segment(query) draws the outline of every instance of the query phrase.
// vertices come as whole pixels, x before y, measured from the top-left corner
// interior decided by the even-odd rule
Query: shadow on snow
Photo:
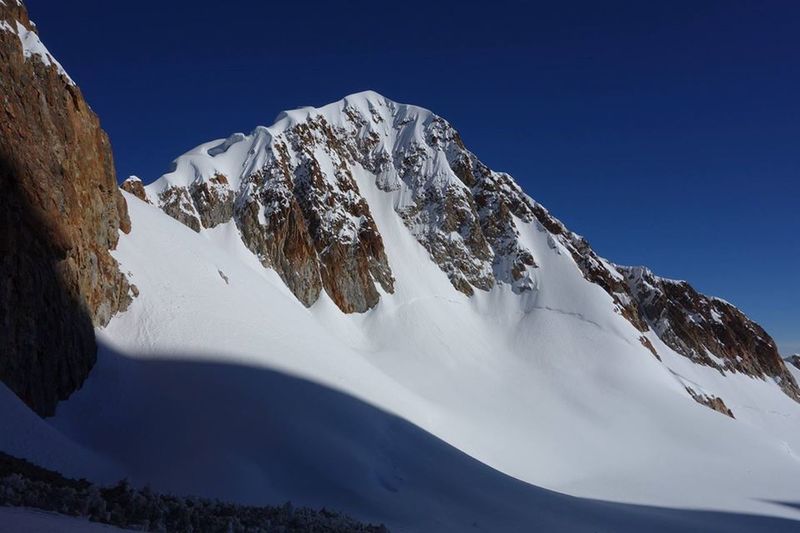
[[[492,469],[414,425],[355,398],[321,385],[268,369],[180,357],[130,358],[101,345],[97,365],[81,391],[59,406],[56,417],[49,421],[68,436],[119,464],[134,485],[151,484],[156,490],[221,498],[247,504],[275,504],[290,500],[296,505],[331,508],[402,531],[466,531],[673,532],[800,531],[800,521],[771,517],[723,512],[684,510],[614,503],[568,496],[530,485]]]

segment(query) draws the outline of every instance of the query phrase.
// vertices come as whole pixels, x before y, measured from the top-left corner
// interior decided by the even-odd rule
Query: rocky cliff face
[[[663,342],[679,353],[699,364],[712,367],[724,372],[737,372],[764,379],[772,379],[791,397],[800,402],[800,388],[786,367],[772,338],[757,324],[749,319],[738,309],[726,301],[700,294],[686,282],[660,278],[644,267],[617,267],[625,276],[643,321],[647,323]]]
[[[42,44],[23,5],[15,0],[0,2],[0,128],[0,332],[4,349],[0,358],[0,379],[41,415],[53,414],[56,403],[81,386],[96,358],[93,325],[103,325],[130,301],[129,285],[108,251],[116,246],[119,230],[130,231],[126,205],[118,190],[108,138],[72,80]]]

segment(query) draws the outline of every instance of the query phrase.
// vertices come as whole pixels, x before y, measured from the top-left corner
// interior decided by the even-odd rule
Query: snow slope
[[[6,531],[12,531],[16,533],[109,533],[130,531],[110,526],[91,522],[83,519],[46,512],[34,509],[0,507],[0,523]]]
[[[7,449],[16,420],[27,420],[32,438],[12,450],[68,475],[87,475],[106,482],[123,475],[161,490],[226,498],[249,503],[274,503],[290,499],[299,505],[328,506],[405,531],[521,531],[537,524],[547,531],[736,531],[800,529],[800,406],[769,381],[700,366],[666,346],[651,330],[647,335],[661,357],[659,361],[640,341],[641,334],[617,309],[610,294],[585,278],[565,244],[537,224],[514,219],[520,246],[531,251],[536,261],[528,291],[503,282],[469,296],[459,291],[396,211],[408,198],[408,187],[380,188],[375,174],[356,165],[353,175],[379,230],[395,281],[393,294],[383,292],[378,305],[364,313],[344,314],[324,291],[309,309],[244,245],[234,220],[195,232],[146,203],[126,193],[133,230],[122,237],[114,254],[141,294],[98,335],[102,345],[97,365],[82,389],[59,407],[56,417],[44,423],[22,413],[0,419],[0,447]],[[202,176],[221,169],[201,167],[216,142],[201,146],[176,164]],[[693,401],[685,387],[724,398],[734,420]],[[229,177],[251,150],[237,135],[224,152]],[[314,111],[306,109],[283,115],[278,122],[297,120]]]
[[[470,298],[456,292],[398,220],[378,210],[376,214],[398,282],[398,290],[369,313],[344,315],[324,296],[309,310],[299,303],[272,271],[264,269],[227,226],[198,234],[127,194],[134,230],[120,241],[117,257],[141,292],[130,308],[98,334],[106,347],[84,388],[61,406],[52,423],[64,436],[116,463],[114,474],[94,473],[97,478],[113,478],[121,468],[135,481],[178,492],[265,502],[290,499],[303,504],[336,506],[363,518],[378,519],[414,530],[460,529],[467,517],[502,529],[489,488],[496,482],[507,492],[508,531],[538,518],[526,501],[553,496],[486,470],[418,430],[367,410],[355,398],[404,419],[466,454],[519,480],[580,496],[640,504],[798,517],[796,511],[769,501],[797,501],[798,407],[774,385],[745,377],[708,375],[677,354],[666,364],[682,376],[724,394],[738,418],[733,421],[690,400],[672,371],[645,351],[620,315],[600,312],[609,296],[580,277],[566,254],[541,254],[541,290],[522,297],[502,288]],[[286,376],[297,376],[326,387],[309,392]],[[533,249],[550,248],[534,230],[527,237]],[[418,465],[419,455],[446,457]],[[345,394],[329,402],[327,387]],[[472,481],[475,470],[493,480]],[[432,525],[435,516],[448,523]]]

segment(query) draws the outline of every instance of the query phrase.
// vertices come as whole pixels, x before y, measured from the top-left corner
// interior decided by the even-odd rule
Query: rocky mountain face
[[[375,93],[365,91],[319,109],[307,108],[281,113],[274,125],[204,144],[177,159],[172,170],[145,188],[137,178],[130,178],[122,187],[198,232],[233,220],[245,244],[267,267],[275,269],[304,306],[312,305],[324,289],[344,312],[364,312],[378,303],[381,292],[393,292],[393,276],[371,210],[354,176],[366,174],[386,194],[395,213],[456,288],[467,296],[505,284],[518,293],[536,290],[536,258],[520,237],[520,225],[531,224],[546,232],[552,248],[567,252],[588,281],[599,285],[610,295],[616,311],[641,332],[640,342],[656,357],[661,358],[647,336],[651,330],[670,348],[700,364],[765,379],[774,379],[789,396],[800,401],[800,390],[783,363],[771,338],[731,304],[699,294],[687,284],[658,278],[645,269],[618,267],[598,256],[584,238],[572,232],[524,192],[508,174],[491,170],[466,148],[458,132],[442,118],[422,108],[397,103]],[[700,402],[725,413],[718,399]]]
[[[126,203],[118,191],[109,140],[75,84],[41,42],[24,6],[16,0],[0,2],[0,125],[0,337],[4,346],[0,358],[0,379],[40,415],[52,415],[57,402],[81,386],[96,358],[93,326],[106,324],[113,314],[129,305],[131,288],[108,251],[116,247],[119,231],[130,231]]]
[[[625,276],[641,317],[663,342],[679,353],[699,364],[715,368],[723,372],[737,372],[760,378],[769,378],[775,380],[785,393],[800,402],[800,388],[785,365],[772,338],[757,324],[749,319],[733,305],[721,299],[700,294],[686,282],[660,278],[644,267],[617,267]]]
[[[330,280],[321,282],[344,311],[365,311],[379,300],[370,277],[387,292],[392,292],[391,273],[369,208],[352,176],[354,168],[372,173],[379,190],[399,193],[393,209],[458,290],[468,295],[506,283],[519,293],[534,289],[535,258],[520,240],[518,223],[534,223],[550,232],[554,248],[557,242],[571,254],[587,278],[605,288],[628,318],[643,332],[647,329],[632,302],[623,276],[595,253],[583,238],[573,233],[523,192],[509,174],[492,171],[465,147],[457,131],[443,119],[422,108],[397,103],[368,91],[318,110],[309,108],[283,113],[271,128],[259,127],[249,135],[238,134],[199,147],[175,161],[175,168],[143,191],[139,178],[129,178],[122,188],[156,205],[197,232],[234,219],[247,246],[262,258],[265,266],[274,266],[304,304],[311,305],[319,295],[317,278],[327,271],[347,271],[340,263],[356,265],[361,283],[347,283],[361,288],[337,293]],[[294,288],[311,284],[314,290],[304,292]],[[355,295],[370,294],[366,300]]]

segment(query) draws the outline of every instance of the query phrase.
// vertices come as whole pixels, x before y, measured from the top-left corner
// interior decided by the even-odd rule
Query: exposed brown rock
[[[412,230],[420,243],[427,249],[435,263],[445,272],[456,289],[468,295],[473,295],[473,287],[483,290],[491,289],[495,282],[491,267],[493,256],[492,251],[482,230],[474,201],[468,190],[454,186],[445,188],[427,187],[417,193],[414,205],[400,210],[399,213],[408,227]]]
[[[189,190],[196,210],[199,215],[202,226],[206,228],[212,228],[230,220],[233,215],[234,201],[234,192],[228,188],[228,180],[223,174],[216,174],[207,181],[193,184]]]
[[[114,313],[126,307],[130,301],[129,286],[109,252],[117,243],[119,230],[130,231],[126,204],[117,187],[109,141],[78,89],[53,65],[45,65],[39,56],[25,57],[16,30],[18,22],[31,31],[35,31],[23,5],[8,1],[0,5],[0,19],[6,23],[0,31],[0,171],[0,336],[3,348],[0,358],[0,379],[40,415],[52,415],[58,402],[80,387],[96,359],[93,325],[105,325]]]
[[[596,254],[585,239],[573,233],[538,204],[531,204],[531,208],[537,220],[569,251],[587,279],[603,288],[612,298],[616,304],[618,312],[642,332],[652,329],[664,343],[674,350],[698,363],[729,372],[739,372],[762,379],[773,379],[788,396],[800,402],[800,388],[781,360],[774,341],[764,330],[735,307],[721,300],[702,295],[685,282],[676,282],[657,277],[645,269],[610,265]],[[641,343],[659,359],[659,354],[645,337],[640,337]]]
[[[653,345],[649,339],[648,339],[644,336],[640,336],[639,339],[642,345],[646,347],[660,362],[661,358]]]
[[[607,266],[599,256],[593,251],[588,242],[582,237],[570,234],[571,245],[570,250],[576,262],[587,280],[599,285],[611,296],[617,307],[618,312],[640,331],[644,332],[649,329],[647,322],[641,318],[636,301],[629,297],[629,288],[624,278],[616,271]]]
[[[316,252],[307,228],[303,213],[291,191],[292,183],[290,179],[276,172],[273,178],[266,178],[266,169],[251,176],[254,187],[262,184],[257,194],[241,202],[236,211],[236,222],[246,246],[256,254],[264,265],[275,270],[295,295],[304,305],[309,306],[317,300],[322,288]],[[263,215],[263,224],[259,214],[266,204],[272,208]]]
[[[299,300],[306,306],[313,305],[323,289],[343,312],[363,312],[375,306],[379,300],[378,283],[385,292],[394,292],[394,279],[385,254],[383,242],[366,201],[361,195],[350,170],[358,153],[355,140],[340,135],[323,117],[315,117],[293,126],[272,144],[267,160],[243,179],[236,191],[231,188],[228,177],[220,174],[201,177],[187,187],[167,186],[159,192],[159,205],[168,214],[196,231],[234,219],[246,247],[256,254],[264,265],[275,270]],[[323,175],[315,150],[323,152],[336,162],[335,176]],[[234,136],[211,152],[222,153],[229,143],[240,141],[241,137]]]
[[[163,211],[180,222],[197,232],[204,228],[211,228],[229,221],[233,217],[234,211],[235,192],[230,188],[228,179],[224,174],[216,173],[205,180],[196,180],[187,187],[183,186],[169,185],[165,187],[158,193],[157,202]],[[146,191],[140,180],[132,177],[123,183],[122,188],[148,202],[150,201]]]
[[[144,186],[142,182],[137,176],[131,176],[122,183],[120,187],[127,192],[133,195],[143,201],[149,203],[151,203],[146,193]]]
[[[165,213],[197,232],[201,230],[202,224],[197,210],[194,205],[192,198],[188,190],[183,187],[169,187],[160,193],[159,198],[159,204]]]
[[[317,117],[297,125],[286,133],[297,162],[292,170],[294,186],[293,193],[304,214],[308,229],[319,258],[322,283],[327,293],[344,312],[363,312],[377,304],[380,296],[374,284],[379,283],[386,292],[393,292],[394,281],[384,250],[383,242],[366,201],[361,195],[349,168],[354,161],[345,139],[341,139],[323,117]],[[324,176],[314,150],[319,146],[339,160],[334,176]]]
[[[735,418],[733,413],[725,404],[721,398],[711,395],[702,394],[695,391],[690,387],[686,386],[685,389],[695,401],[731,418]]]
[[[632,296],[636,301],[642,320],[649,324],[662,341],[676,351],[697,363],[716,368],[722,371],[737,372],[764,379],[774,379],[784,392],[795,400],[800,401],[800,388],[780,357],[775,342],[759,325],[749,319],[738,309],[725,301],[700,294],[687,282],[664,279],[654,275],[649,270],[639,267],[617,267],[626,275]]]

